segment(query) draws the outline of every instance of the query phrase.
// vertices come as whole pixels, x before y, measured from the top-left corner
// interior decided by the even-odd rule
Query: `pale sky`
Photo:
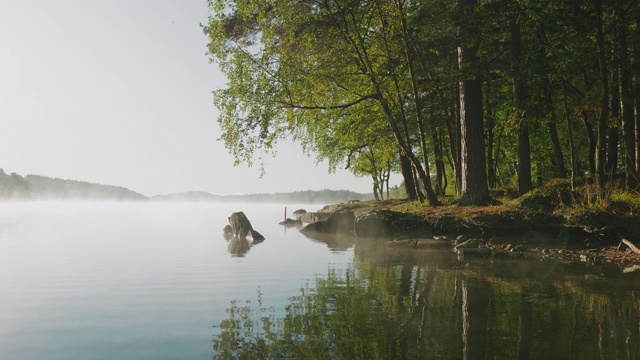
[[[303,190],[342,189],[371,193],[371,179],[356,178],[346,170],[329,175],[326,163],[315,165],[314,159],[303,155],[298,144],[280,143],[277,156],[266,163],[266,175],[261,179],[258,167],[233,166],[233,159],[218,139],[221,132],[216,121],[217,112],[212,103],[211,91],[224,86],[227,81],[205,54],[207,41],[198,24],[207,22],[207,0],[0,0],[0,168],[23,175],[32,174],[123,186],[146,195],[198,190],[221,194],[286,192]]]

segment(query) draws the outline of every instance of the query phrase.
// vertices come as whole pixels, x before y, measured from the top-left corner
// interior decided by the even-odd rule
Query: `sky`
[[[329,189],[371,192],[371,179],[357,178],[345,169],[329,175],[327,165],[303,154],[299,145],[291,142],[279,143],[277,157],[265,162],[266,173],[261,179],[259,167],[234,166],[234,159],[217,139],[222,135],[216,120],[217,111],[212,102],[211,90],[225,87],[226,79],[206,54],[206,38],[198,24],[206,24],[209,11],[205,0],[0,0],[0,168],[23,175],[32,174],[122,186],[149,196],[184,191],[205,191],[217,194],[266,193]]]

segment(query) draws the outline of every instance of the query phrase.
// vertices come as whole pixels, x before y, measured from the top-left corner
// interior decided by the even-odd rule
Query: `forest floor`
[[[416,201],[396,200],[373,201],[333,206],[330,211],[346,208],[353,209],[356,215],[381,210],[390,211],[403,217],[403,233],[386,242],[386,245],[419,248],[428,244],[435,238],[448,241],[451,246],[460,247],[463,242],[469,239],[476,239],[474,248],[489,249],[492,255],[508,255],[574,262],[599,263],[615,263],[633,270],[640,270],[640,254],[632,250],[633,244],[640,249],[640,195],[621,191],[610,191],[596,195],[592,186],[583,185],[572,190],[567,181],[557,180],[515,199],[509,191],[493,191],[494,205],[486,206],[459,206],[454,204],[438,206],[430,206]],[[623,239],[632,245],[623,244]]]

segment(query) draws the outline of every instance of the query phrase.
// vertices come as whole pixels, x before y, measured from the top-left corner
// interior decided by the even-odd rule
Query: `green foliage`
[[[238,163],[262,163],[264,156],[275,155],[278,141],[289,137],[301,143],[305,152],[329,163],[331,171],[344,165],[358,176],[368,176],[379,182],[381,168],[389,161],[394,172],[399,170],[398,152],[406,153],[424,186],[426,172],[435,173],[434,159],[448,165],[446,169],[438,168],[440,179],[447,174],[449,193],[453,193],[460,138],[456,112],[459,107],[458,82],[476,72],[483,82],[486,142],[491,146],[492,171],[496,177],[495,186],[508,187],[518,183],[518,135],[524,127],[528,128],[533,182],[538,186],[572,170],[571,160],[575,160],[577,177],[592,176],[597,125],[603,111],[603,89],[609,82],[614,92],[620,88],[611,80],[603,80],[598,55],[600,45],[613,56],[604,60],[610,68],[627,69],[633,77],[633,90],[637,92],[639,70],[634,61],[640,39],[637,32],[640,3],[628,0],[603,3],[603,44],[599,44],[594,25],[599,18],[594,3],[556,0],[515,2],[503,0],[481,1],[473,16],[481,24],[479,37],[470,44],[478,47],[479,66],[473,69],[458,69],[457,56],[459,15],[456,0],[395,1],[353,1],[339,0],[305,1],[212,0],[210,4],[211,17],[205,31],[210,40],[209,54],[228,78],[227,86],[214,92],[214,101],[220,112],[221,139]],[[513,58],[510,22],[518,21],[522,46],[520,57]],[[626,27],[627,58],[616,62],[621,42],[620,27]],[[621,137],[612,149],[635,147],[638,143],[625,144]],[[516,82],[524,90],[519,98],[513,93]],[[621,126],[613,119],[605,119],[611,129]],[[621,106],[611,98],[608,106]],[[630,165],[622,162],[617,168]]]

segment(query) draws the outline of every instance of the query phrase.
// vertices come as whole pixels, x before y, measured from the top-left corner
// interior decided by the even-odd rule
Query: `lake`
[[[623,272],[619,267],[575,265],[529,260],[458,260],[451,251],[441,249],[412,251],[386,248],[355,239],[308,239],[293,228],[280,227],[285,205],[239,204],[95,203],[0,203],[0,359],[200,359],[223,358],[458,359],[571,358],[582,359],[640,359],[640,274]],[[229,244],[221,234],[230,212],[243,210],[255,228],[267,238],[260,245]],[[318,209],[319,205],[287,205],[290,213],[297,208]]]

